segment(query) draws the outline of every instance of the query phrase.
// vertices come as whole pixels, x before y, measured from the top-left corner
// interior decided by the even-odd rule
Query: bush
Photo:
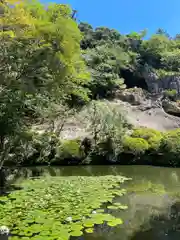
[[[179,155],[180,153],[180,129],[176,129],[178,130],[172,130],[167,132],[163,134],[163,138],[162,140],[161,147],[164,152],[168,152],[172,154]]]
[[[137,138],[141,138],[147,141],[149,145],[149,150],[154,151],[158,151],[159,148],[161,144],[162,136],[161,132],[158,131],[154,129],[146,128],[138,128],[134,130],[131,136],[132,137]]]
[[[87,127],[86,132],[89,132],[92,137],[92,151],[99,152],[99,154],[105,157],[112,159],[116,162],[116,158],[122,150],[122,140],[126,132],[130,126],[125,118],[123,110],[118,106],[107,101],[92,101],[89,105],[84,111],[84,115],[87,122]]]
[[[62,159],[60,160],[69,159],[81,159],[84,155],[84,153],[82,149],[81,148],[81,141],[79,140],[63,140],[65,141],[61,142],[60,146],[57,147],[56,152],[56,159]]]
[[[9,159],[7,163],[8,164],[13,163],[15,160],[16,164],[25,165],[50,164],[55,155],[56,146],[57,146],[59,142],[59,138],[53,133],[49,132],[41,133],[41,134],[36,132],[30,131],[26,131],[28,132],[24,132],[21,136],[21,138],[17,145],[12,148],[9,155]]]
[[[24,140],[21,140],[18,145],[11,150],[12,154],[10,155],[8,163],[12,165],[14,160],[21,165],[36,165],[49,164],[47,165],[59,163],[69,164],[69,162],[66,162],[67,159],[71,161],[76,160],[80,160],[84,158],[85,154],[81,145],[81,140],[68,140],[60,141],[59,137],[55,134],[51,132],[39,133],[31,131],[24,133]]]
[[[131,153],[135,155],[139,155],[143,154],[148,150],[149,146],[148,142],[145,139],[141,138],[136,138],[128,136],[126,136],[123,141],[124,152],[125,151],[127,153]]]
[[[163,135],[163,137],[161,143],[161,149],[160,149],[163,154],[163,165],[169,165],[176,166],[180,164],[180,129],[176,129],[178,130],[173,130],[165,132]]]

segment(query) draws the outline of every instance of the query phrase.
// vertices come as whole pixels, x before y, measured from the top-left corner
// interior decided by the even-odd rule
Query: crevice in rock
[[[177,113],[169,111],[170,112],[167,112],[169,115],[177,117],[180,117],[180,113]]]
[[[135,88],[133,87],[141,88],[148,91],[148,86],[144,78],[143,77],[139,77],[134,74],[129,70],[121,70],[121,75],[125,82],[124,83],[126,84],[127,88]]]

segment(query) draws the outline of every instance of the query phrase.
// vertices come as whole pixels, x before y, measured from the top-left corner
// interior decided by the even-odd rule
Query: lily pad
[[[90,228],[94,226],[94,224],[95,224],[93,220],[89,219],[90,220],[86,220],[83,222],[83,226],[86,227]]]
[[[109,209],[115,210],[119,208],[120,207],[116,206],[111,205],[111,206],[106,207]]]
[[[71,177],[43,177],[36,179],[30,179],[26,180],[20,184],[21,189],[9,194],[7,197],[0,197],[0,225],[6,225],[14,235],[18,235],[18,237],[14,236],[10,237],[11,240],[27,239],[32,240],[44,240],[48,239],[67,240],[72,236],[76,237],[81,236],[84,228],[91,233],[95,224],[102,224],[103,222],[107,222],[112,226],[119,224],[123,221],[109,214],[105,214],[103,209],[101,209],[102,203],[113,202],[114,195],[124,193],[124,190],[116,189],[113,187],[119,185],[119,182],[123,182],[123,178],[119,176],[83,177],[73,176]],[[122,205],[117,205],[115,204],[109,207],[123,208]]]
[[[123,205],[120,203],[113,203],[113,205],[112,206],[108,206],[109,209],[119,209],[124,210],[128,209],[128,206],[127,205]]]
[[[104,213],[104,209],[97,209],[96,212],[99,213]]]
[[[120,219],[115,219],[113,220],[108,222],[107,224],[112,227],[114,227],[118,225],[123,224],[123,221]]]
[[[74,231],[69,234],[74,237],[78,237],[83,235],[83,232],[81,231]]]
[[[128,206],[124,205],[122,205],[117,208],[124,210],[128,209]]]
[[[86,231],[84,232],[89,233],[93,233],[94,229],[92,228],[88,228],[84,230]]]

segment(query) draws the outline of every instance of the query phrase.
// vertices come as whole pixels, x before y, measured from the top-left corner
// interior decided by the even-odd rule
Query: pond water
[[[123,184],[123,188],[127,189],[127,194],[116,199],[120,203],[128,205],[128,210],[110,210],[114,216],[119,217],[123,220],[123,224],[113,228],[110,228],[105,225],[100,225],[96,227],[93,234],[89,234],[76,238],[71,238],[74,240],[151,240],[173,240],[180,239],[180,168],[168,168],[145,166],[75,166],[71,167],[48,167],[24,168],[17,171],[17,182],[29,177],[37,177],[42,175],[61,176],[94,176],[119,175],[132,178],[132,181],[128,181]]]

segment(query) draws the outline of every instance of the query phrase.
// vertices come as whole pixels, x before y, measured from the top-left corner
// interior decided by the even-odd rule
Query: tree
[[[163,35],[155,34],[157,35],[153,35],[149,40],[144,40],[141,46],[140,51],[142,57],[144,61],[153,67],[158,68],[160,67],[161,56],[162,52],[166,51],[170,46],[171,44],[170,40],[165,36]]]
[[[167,37],[168,39],[170,36],[167,32],[167,31],[161,28],[157,28],[159,29],[156,31],[156,34],[163,35]]]
[[[11,72],[13,72],[13,79],[11,75],[11,81],[14,80],[16,82],[17,78],[21,84],[28,85],[28,89],[35,91],[43,88],[48,90],[47,92],[55,91],[62,94],[66,93],[68,94],[72,91],[77,90],[82,87],[88,78],[88,74],[81,56],[80,44],[81,38],[81,34],[76,23],[71,18],[71,9],[65,5],[57,4],[50,4],[46,10],[43,5],[35,1],[25,1],[22,3],[16,4],[13,8],[5,7],[6,10],[1,21],[4,24],[8,27],[8,31],[1,31],[1,44],[3,51],[2,62],[6,64],[2,66],[5,83],[9,75],[5,69],[11,68]],[[21,11],[21,19],[17,16]]]
[[[76,24],[71,17],[71,10],[67,5],[55,4],[50,4],[47,8],[42,4],[36,1],[18,1],[8,0],[1,3],[0,34],[0,72],[1,76],[0,83],[1,87],[0,96],[1,101],[0,114],[0,123],[1,128],[0,133],[0,170],[8,157],[10,152],[18,143],[22,136],[22,132],[28,127],[29,123],[26,113],[28,106],[37,101],[40,105],[47,101],[53,101],[57,103],[66,99],[71,95],[75,95],[88,98],[84,85],[87,83],[89,76],[82,58],[80,48],[81,34]],[[40,97],[43,101],[38,101]]]
[[[126,66],[127,65],[129,60],[128,55],[124,52],[122,48],[116,46],[110,45],[102,45],[86,52],[86,59],[87,65],[88,65],[91,72],[91,76],[92,78],[88,86],[91,91],[92,97],[94,98],[101,97],[99,98],[111,96],[115,93],[116,89],[117,90],[125,87],[124,82],[120,75],[120,69]]]
[[[122,149],[122,145],[123,137],[128,128],[129,127],[123,111],[118,107],[114,106],[107,101],[92,101],[88,106],[87,110],[86,108],[87,113],[87,117],[86,118],[89,122],[89,124],[87,124],[88,128],[88,132],[90,132],[93,140],[94,151],[98,150],[103,155],[108,158],[108,161],[116,161],[118,156]]]

